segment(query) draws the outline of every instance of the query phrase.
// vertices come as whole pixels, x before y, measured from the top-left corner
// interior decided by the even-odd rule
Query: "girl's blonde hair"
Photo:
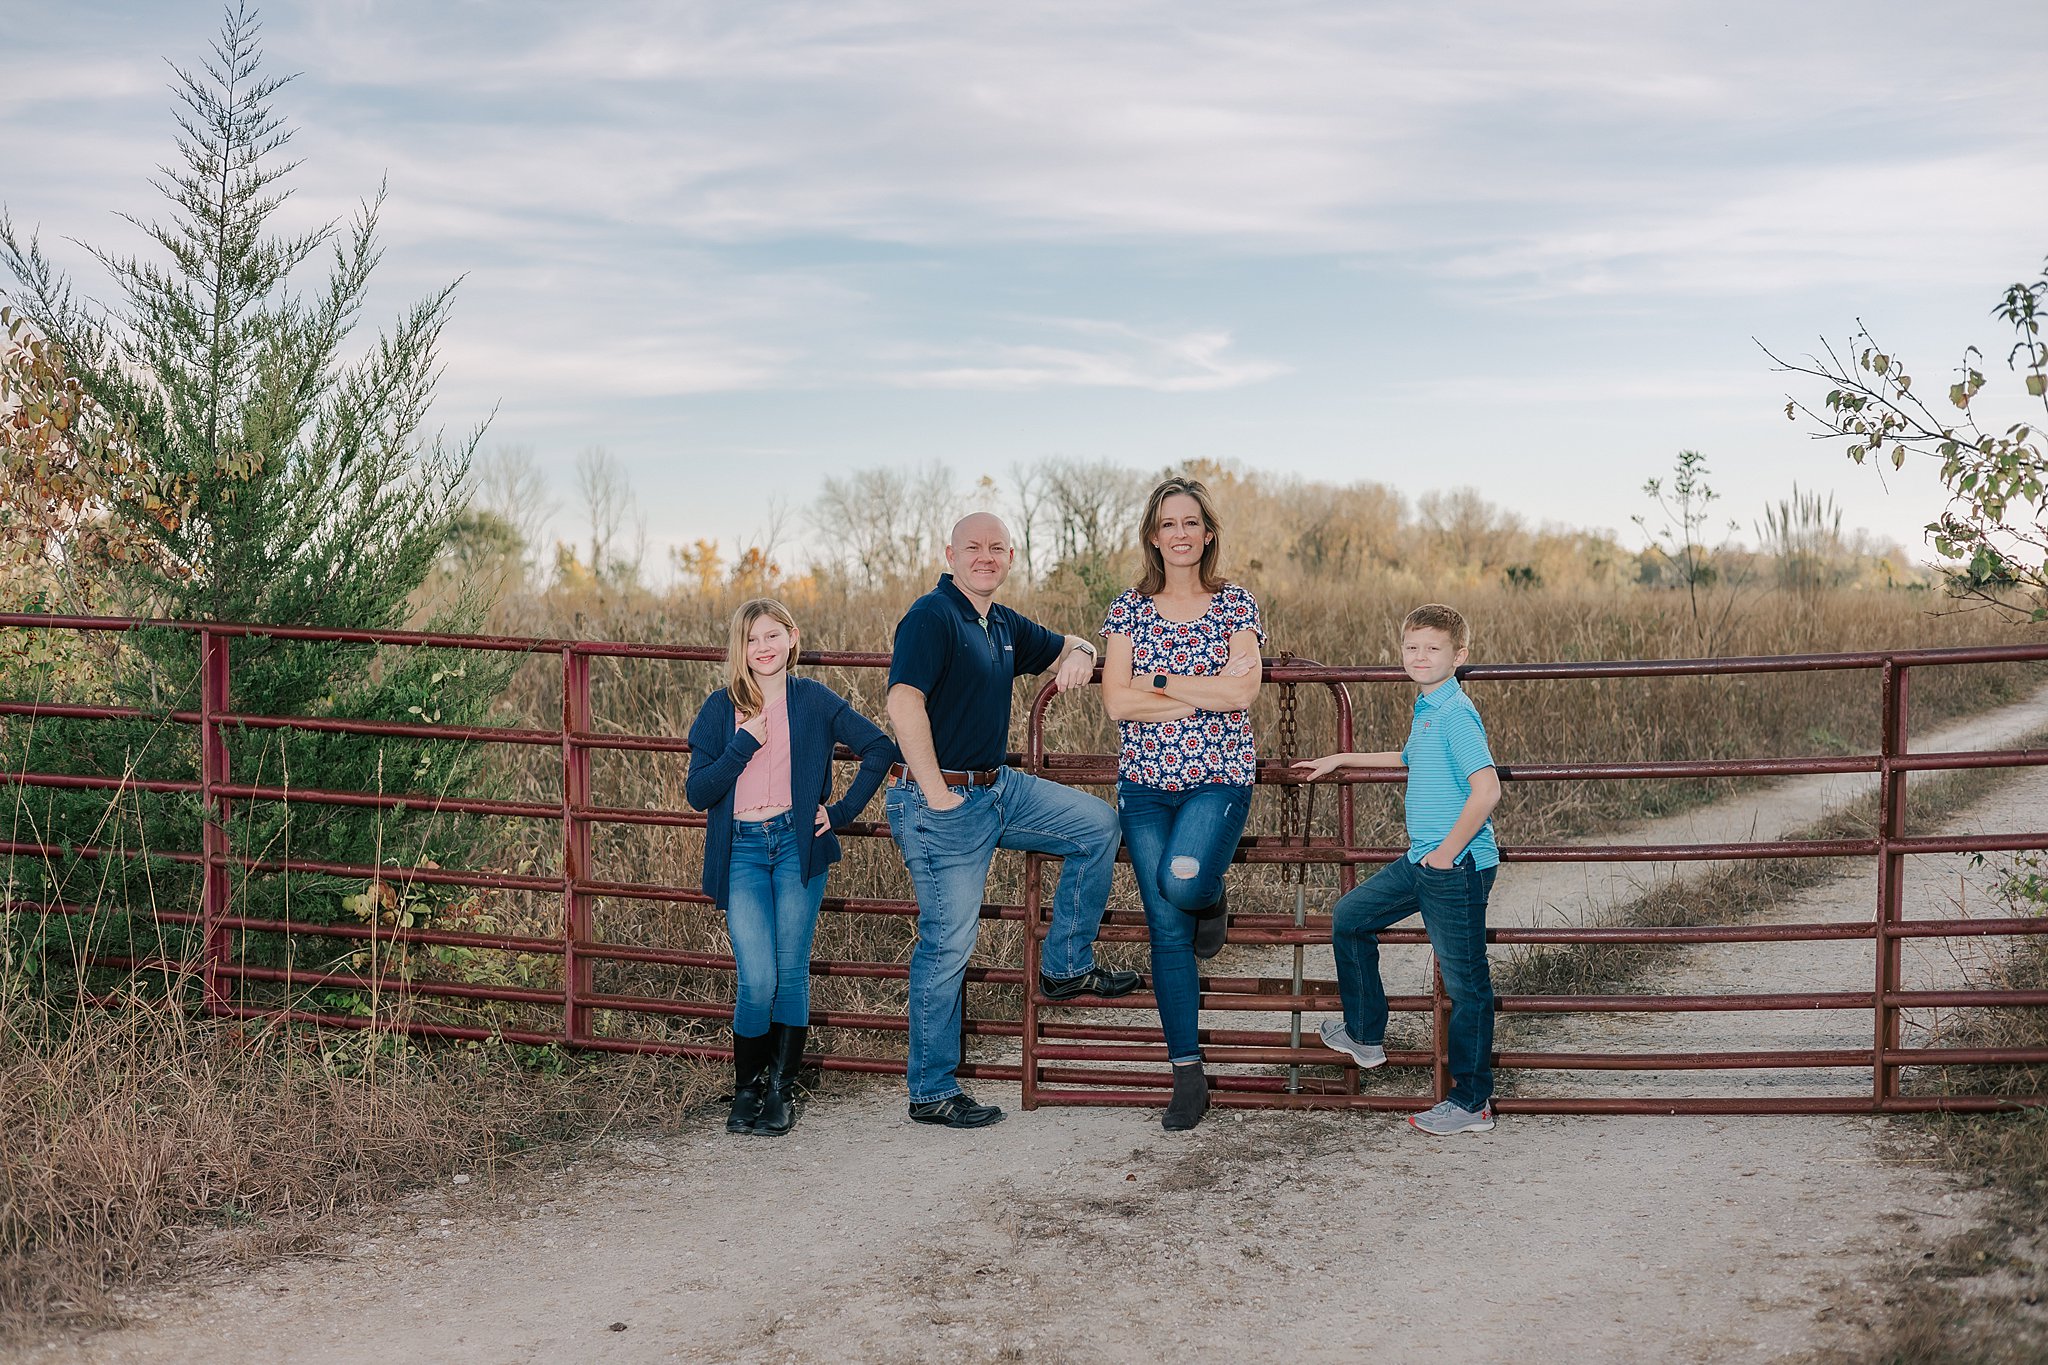
[[[768,617],[783,625],[794,637],[798,628],[793,616],[783,604],[772,598],[756,598],[743,603],[734,614],[729,635],[726,689],[740,718],[745,719],[759,713],[763,705],[763,695],[747,662],[747,639],[753,624],[763,617]],[[794,638],[783,668],[790,669],[796,661],[798,650]]]
[[[1159,483],[1150,493],[1141,521],[1139,536],[1145,567],[1135,590],[1143,596],[1154,596],[1163,589],[1166,579],[1163,553],[1153,542],[1163,519],[1163,504],[1171,496],[1184,493],[1196,501],[1209,536],[1198,565],[1198,574],[1203,591],[1214,593],[1220,591],[1226,583],[1216,568],[1220,553],[1220,527],[1207,489],[1200,480],[1172,475]]]

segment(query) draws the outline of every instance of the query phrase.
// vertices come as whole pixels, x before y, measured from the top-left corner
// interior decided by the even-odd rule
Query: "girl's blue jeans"
[[[1151,956],[1151,978],[1170,1060],[1191,1063],[1202,1058],[1198,1038],[1199,978],[1192,944],[1197,915],[1213,906],[1222,894],[1224,874],[1233,858],[1248,815],[1251,787],[1209,783],[1175,792],[1125,780],[1118,783],[1117,800],[1124,843],[1129,852],[1147,921]]]
[[[732,1027],[739,1036],[754,1037],[767,1033],[772,1022],[802,1028],[809,1020],[809,975],[811,947],[826,880],[824,871],[807,882],[802,878],[798,838],[789,812],[760,821],[735,821],[726,919],[737,965],[738,987]]]

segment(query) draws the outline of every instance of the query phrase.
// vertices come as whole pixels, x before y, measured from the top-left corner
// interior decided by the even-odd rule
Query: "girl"
[[[725,913],[737,967],[737,999],[733,1016],[735,1087],[728,1132],[781,1135],[795,1123],[795,1083],[808,1033],[810,952],[828,866],[841,857],[834,829],[862,812],[899,754],[893,742],[828,686],[788,674],[798,655],[800,634],[787,608],[764,597],[743,603],[732,618],[726,686],[708,697],[691,726],[686,798],[692,807],[708,812],[702,886]],[[844,743],[861,757],[859,769],[842,800],[828,806],[834,743]]]
[[[1219,952],[1226,933],[1224,871],[1232,861],[1248,812],[1257,763],[1248,712],[1261,683],[1260,648],[1265,638],[1254,597],[1218,574],[1218,523],[1208,492],[1200,481],[1175,477],[1162,482],[1151,492],[1140,527],[1146,569],[1139,583],[1113,601],[1104,624],[1103,700],[1121,730],[1118,801],[1124,843],[1129,852],[1147,919],[1153,984],[1173,1071],[1173,1094],[1162,1123],[1169,1132],[1194,1128],[1210,1104],[1197,1031],[1199,984],[1195,962]]]

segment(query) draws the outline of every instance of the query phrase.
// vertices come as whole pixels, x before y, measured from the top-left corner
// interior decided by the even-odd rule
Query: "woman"
[[[1224,873],[1232,859],[1248,813],[1256,763],[1248,711],[1260,685],[1262,631],[1256,600],[1217,572],[1219,526],[1208,492],[1201,482],[1179,477],[1165,479],[1151,492],[1140,528],[1146,569],[1140,582],[1111,603],[1106,620],[1102,691],[1105,707],[1121,728],[1118,801],[1122,829],[1147,917],[1154,988],[1173,1071],[1173,1095],[1162,1122],[1168,1132],[1194,1128],[1208,1108],[1208,1089],[1197,1032],[1199,989],[1196,962],[1220,951],[1226,931]]]
[[[895,743],[830,688],[787,672],[798,656],[800,633],[784,605],[766,598],[745,602],[732,617],[725,687],[708,697],[691,726],[686,798],[693,807],[708,812],[702,886],[726,915],[739,983],[733,1017],[734,1093],[727,1131],[780,1136],[794,1125],[795,1084],[808,1033],[810,952],[828,866],[841,857],[834,829],[862,812],[898,755]],[[859,769],[842,800],[828,806],[834,743],[844,743],[861,757]]]

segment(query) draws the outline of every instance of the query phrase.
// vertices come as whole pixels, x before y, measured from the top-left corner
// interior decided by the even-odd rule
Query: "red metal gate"
[[[124,971],[197,971],[209,1013],[354,1028],[390,1027],[425,1036],[700,1056],[730,1055],[714,1039],[647,1036],[625,1022],[725,1020],[729,1004],[599,987],[595,969],[610,963],[692,972],[730,973],[730,956],[606,940],[592,917],[599,901],[709,906],[699,887],[602,878],[593,862],[593,832],[612,825],[702,829],[701,815],[601,804],[593,788],[591,756],[609,751],[686,755],[681,737],[600,730],[592,709],[592,660],[718,662],[721,648],[376,631],[337,631],[0,614],[0,629],[113,633],[153,624],[199,636],[199,706],[153,718],[198,729],[200,763],[197,781],[9,771],[12,786],[192,794],[207,810],[201,848],[149,852],[199,869],[198,908],[152,911],[158,923],[197,929],[198,962],[103,961]],[[1872,918],[1858,923],[1493,928],[1496,945],[1763,943],[1859,939],[1875,944],[1876,978],[1809,993],[1689,995],[1505,995],[1503,1013],[1676,1012],[1809,1009],[1865,1012],[1872,1044],[1855,1050],[1695,1053],[1502,1052],[1501,1071],[1870,1068],[1868,1094],[1761,1097],[1502,1096],[1502,1112],[1862,1113],[2004,1108],[2040,1100],[1988,1094],[1907,1094],[1905,1067],[2048,1064],[2048,1048],[1906,1048],[1899,1033],[1904,1009],[2048,1006],[2048,990],[1907,990],[1900,977],[1905,939],[2044,933],[2048,919],[1908,916],[1903,897],[1905,860],[1916,855],[2048,849],[2042,829],[1957,837],[1907,835],[1904,795],[1909,772],[2043,765],[2048,750],[1908,753],[1908,686],[1913,668],[2048,660],[2048,645],[1726,659],[1470,666],[1460,676],[1472,682],[1873,670],[1881,675],[1883,712],[1879,752],[1850,756],[1671,762],[1504,765],[1505,782],[1761,777],[1811,773],[1875,774],[1881,818],[1872,837],[1666,846],[1506,845],[1505,863],[1875,857],[1879,875]],[[244,715],[230,709],[233,643],[253,636],[559,657],[563,713],[558,727],[452,726],[372,720]],[[1299,948],[1329,941],[1328,915],[1235,915],[1230,941],[1298,949],[1288,977],[1206,977],[1203,1010],[1288,1016],[1288,1028],[1203,1029],[1218,1104],[1409,1109],[1447,1092],[1443,1043],[1448,1006],[1441,992],[1394,998],[1393,1009],[1432,1015],[1431,1049],[1391,1055],[1390,1068],[1429,1069],[1428,1093],[1358,1093],[1358,1074],[1300,1039],[1301,1012],[1337,1009],[1333,985],[1304,979]],[[1008,988],[1019,1008],[968,1016],[970,1035],[1015,1040],[1016,1053],[971,1059],[962,1075],[1021,1082],[1025,1104],[1161,1104],[1166,1089],[1165,1052],[1147,994],[1079,1010],[1051,1004],[1032,989],[1046,923],[1041,892],[1044,857],[1025,859],[1022,903],[984,905],[983,919],[1023,923],[1022,962],[970,967],[969,982]],[[239,781],[228,769],[228,727],[464,741],[559,751],[559,800],[534,801],[282,787]],[[248,801],[347,806],[552,822],[560,831],[558,873],[348,864],[263,856],[234,846],[231,810]],[[283,872],[560,896],[559,932],[525,935],[254,916],[235,909],[240,880]],[[376,967],[378,942],[560,960],[558,986],[395,977]],[[1336,790],[1336,833],[1247,836],[1238,856],[1244,863],[1336,866],[1341,885],[1398,850],[1356,845],[1351,783]],[[544,1008],[559,1026],[503,1027],[442,1018],[363,1016],[307,1006],[307,989],[363,991],[395,1001]],[[1333,697],[1336,747],[1351,747],[1351,688],[1407,683],[1400,670],[1275,661],[1265,677],[1280,688],[1321,687]],[[245,945],[262,935],[369,941],[371,970],[315,972],[251,962]],[[1031,708],[1020,766],[1056,781],[1100,785],[1114,780],[1114,758],[1044,749],[1049,687]],[[0,709],[14,723],[152,718],[133,708],[9,698]],[[902,1014],[823,1010],[813,1023],[872,1040],[906,1031]],[[0,842],[9,858],[136,856],[133,849],[59,846],[19,839]],[[902,979],[905,962],[818,959],[813,976]],[[830,914],[914,917],[910,900],[836,896],[824,902]],[[839,1049],[817,1059],[828,1068],[902,1074],[900,1058]],[[807,652],[804,664],[838,669],[885,669],[885,655]],[[91,904],[8,900],[11,915],[79,915]],[[1104,941],[1142,939],[1142,916],[1116,910],[1105,920]],[[1261,784],[1291,783],[1281,761],[1261,761]],[[841,833],[886,840],[886,825],[863,820]],[[1388,944],[1421,942],[1417,930],[1384,934]],[[2040,811],[2014,811],[2021,824],[2042,824]],[[1401,780],[1392,772],[1359,775],[1357,781]]]

